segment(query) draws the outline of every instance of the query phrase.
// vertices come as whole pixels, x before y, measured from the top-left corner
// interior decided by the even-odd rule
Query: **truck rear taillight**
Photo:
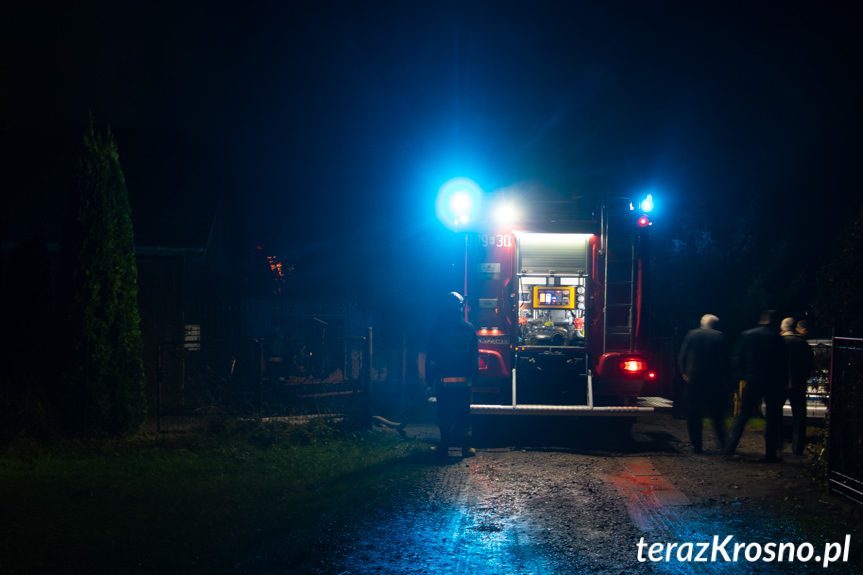
[[[600,356],[596,366],[596,373],[599,377],[606,378],[613,378],[622,377],[628,380],[651,379],[655,379],[656,375],[650,368],[650,362],[647,357],[636,352],[610,352]]]
[[[647,362],[640,360],[623,360],[620,365],[621,370],[628,373],[637,373],[645,371],[647,368]]]
[[[629,374],[644,374],[648,379],[652,380],[656,378],[656,373],[652,371],[648,371],[648,365],[647,361],[635,359],[627,359],[620,363],[620,370]]]
[[[487,370],[488,368],[488,363],[485,357],[481,355],[480,354],[479,361],[479,370]]]

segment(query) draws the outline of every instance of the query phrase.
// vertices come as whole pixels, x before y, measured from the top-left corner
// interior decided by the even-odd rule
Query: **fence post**
[[[254,339],[254,364],[255,368],[254,375],[256,382],[256,400],[259,419],[263,417],[263,384],[264,364],[265,360],[263,354],[263,347],[261,339]]]
[[[162,368],[162,345],[158,343],[157,348],[156,384],[156,429],[157,433],[161,433],[161,418],[162,396],[162,383],[163,379]]]
[[[365,345],[363,367],[363,375],[362,404],[360,408],[359,425],[366,430],[372,428],[371,411],[371,393],[373,369],[373,331],[372,327],[367,327],[367,334],[365,340]]]
[[[405,403],[406,399],[405,395],[407,383],[407,334],[403,332],[401,340],[400,374],[399,391],[399,401],[398,405],[400,413],[403,413],[406,407]]]

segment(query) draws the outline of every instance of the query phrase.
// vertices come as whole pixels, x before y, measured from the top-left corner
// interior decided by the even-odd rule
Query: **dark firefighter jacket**
[[[427,380],[433,382],[443,378],[457,377],[462,378],[474,378],[478,370],[478,339],[474,327],[469,323],[461,319],[439,321],[433,328],[427,352]]]

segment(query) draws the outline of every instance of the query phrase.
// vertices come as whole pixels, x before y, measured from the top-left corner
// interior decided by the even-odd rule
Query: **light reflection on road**
[[[543,575],[559,572],[556,565],[550,565],[541,545],[529,536],[533,526],[522,514],[520,508],[497,492],[486,471],[477,472],[480,467],[473,463],[468,474],[458,465],[442,468],[438,487],[425,499],[418,497],[415,505],[399,511],[391,516],[383,533],[370,532],[356,547],[356,552],[344,558],[344,563],[349,566],[351,575],[370,573],[467,573],[474,575]],[[394,554],[387,551],[391,549],[401,550]],[[380,536],[390,537],[385,542]]]

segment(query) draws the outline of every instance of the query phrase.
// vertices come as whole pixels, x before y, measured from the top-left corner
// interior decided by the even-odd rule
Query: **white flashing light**
[[[518,214],[515,206],[509,203],[506,203],[499,205],[495,211],[494,216],[495,221],[499,224],[506,224],[515,222],[517,218]]]

